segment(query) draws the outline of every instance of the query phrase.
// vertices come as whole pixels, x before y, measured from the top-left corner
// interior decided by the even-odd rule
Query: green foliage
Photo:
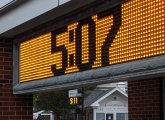
[[[64,113],[69,112],[69,109],[72,109],[72,106],[69,105],[68,91],[59,91],[55,92],[47,92],[36,94],[34,96],[34,105],[37,110],[37,111],[42,110],[51,110],[58,114],[59,113]]]
[[[68,90],[64,91],[57,91],[47,92],[35,94],[33,100],[35,109],[37,110],[35,111],[46,110],[50,111],[50,110],[57,114],[66,114],[71,112],[71,110],[78,108],[80,107],[78,106],[73,106],[69,105],[69,103]],[[83,92],[83,97],[87,97],[90,93],[95,87],[86,87],[82,92],[82,88],[81,90],[79,90],[82,94]]]

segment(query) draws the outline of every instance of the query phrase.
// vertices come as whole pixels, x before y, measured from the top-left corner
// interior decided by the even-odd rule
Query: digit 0
[[[95,60],[96,55],[95,48],[96,47],[95,42],[95,38],[96,34],[95,36],[96,31],[95,27],[95,23],[91,17],[88,17],[90,18],[80,21],[79,22],[78,26],[76,30],[76,63],[80,71],[91,69],[93,64]],[[86,54],[88,55],[86,56],[88,57],[84,58]],[[85,42],[86,44],[86,45],[84,44]],[[87,47],[82,47],[85,46]]]

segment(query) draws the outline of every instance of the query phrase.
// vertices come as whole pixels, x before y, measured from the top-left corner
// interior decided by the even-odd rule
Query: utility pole
[[[86,113],[84,107],[84,88],[82,86],[82,120],[86,120]]]
[[[59,0],[58,1],[58,7],[59,5]]]

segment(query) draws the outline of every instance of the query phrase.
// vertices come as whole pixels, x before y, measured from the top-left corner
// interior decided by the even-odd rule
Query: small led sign
[[[78,97],[70,97],[69,100],[69,104],[72,105],[77,105],[79,100]]]
[[[143,0],[131,0],[123,4],[114,8],[91,16],[79,21],[72,23],[65,27],[34,38],[21,43],[20,44],[20,82],[25,82],[35,80],[67,74],[77,72],[93,69],[119,63],[135,60],[139,59],[146,58],[157,55],[165,54],[165,2],[162,0],[155,0],[151,1]]]

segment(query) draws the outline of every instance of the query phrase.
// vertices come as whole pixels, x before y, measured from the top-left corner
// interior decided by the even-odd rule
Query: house
[[[33,120],[38,120],[36,119],[40,116],[38,115],[41,115],[43,120],[55,120],[54,116],[54,112],[52,111],[48,111],[43,110],[39,111],[35,113],[33,113]]]
[[[98,86],[94,91],[92,91],[90,95],[85,99],[84,104],[86,112],[86,120],[128,120],[128,97],[126,83],[121,82],[123,83],[111,84],[107,84]]]

